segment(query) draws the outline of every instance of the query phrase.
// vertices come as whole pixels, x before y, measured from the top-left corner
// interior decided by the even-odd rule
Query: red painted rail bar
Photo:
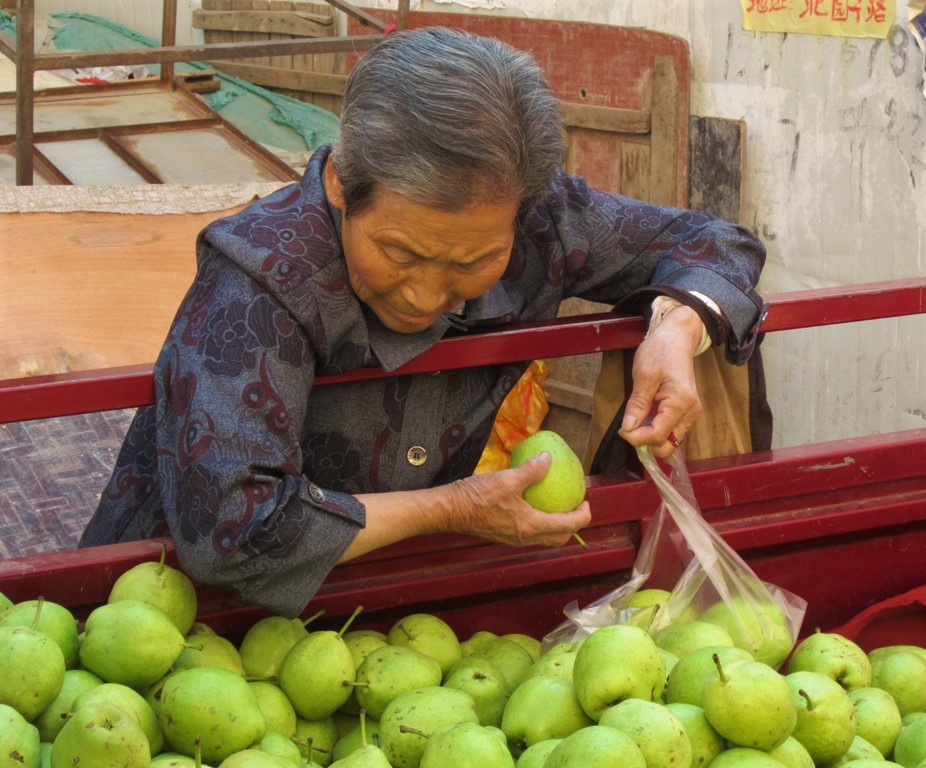
[[[641,318],[605,313],[509,326],[501,329],[448,338],[390,374],[378,368],[358,369],[341,375],[318,377],[317,385],[466,367],[632,348],[638,345],[644,332]],[[150,364],[0,381],[0,423],[140,406],[153,403],[154,393]],[[762,330],[768,332],[926,313],[926,277],[769,295],[770,309]]]

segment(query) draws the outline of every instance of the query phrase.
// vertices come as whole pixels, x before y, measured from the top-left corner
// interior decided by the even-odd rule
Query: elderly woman
[[[684,436],[700,410],[691,360],[698,350],[723,342],[732,361],[743,362],[750,355],[763,303],[754,291],[765,249],[749,232],[707,215],[655,206],[594,190],[562,171],[564,144],[560,107],[533,58],[497,41],[433,28],[392,34],[360,60],[348,79],[337,145],[316,150],[301,181],[209,226],[197,239],[198,273],[173,322],[155,369],[156,404],[137,413],[100,504],[80,543],[87,546],[170,534],[183,569],[202,583],[234,587],[245,599],[290,616],[300,612],[336,563],[415,534],[453,531],[513,545],[560,545],[591,520],[586,502],[570,513],[549,516],[527,505],[521,492],[544,476],[551,460],[545,453],[516,469],[472,476],[500,404],[527,364],[490,366],[313,388],[314,377],[374,365],[392,371],[454,331],[555,317],[563,299],[573,296],[648,310],[657,295],[649,335],[638,350],[622,433],[632,445],[648,444],[665,457]]]

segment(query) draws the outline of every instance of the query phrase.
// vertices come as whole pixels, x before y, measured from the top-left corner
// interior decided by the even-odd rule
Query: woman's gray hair
[[[542,200],[565,157],[565,144],[561,106],[533,57],[498,40],[438,27],[392,33],[359,60],[347,80],[334,159],[346,202],[346,216],[358,211],[371,202],[379,184],[428,207],[456,211],[475,205],[519,200],[522,209]]]

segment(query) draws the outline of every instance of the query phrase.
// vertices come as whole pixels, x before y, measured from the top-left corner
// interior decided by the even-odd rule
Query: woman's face
[[[514,223],[519,201],[475,206],[460,212],[445,212],[412,201],[397,193],[381,188],[370,206],[343,219],[342,231],[343,247],[351,286],[358,297],[374,311],[384,325],[397,332],[412,333],[426,329],[442,315],[464,301],[481,295],[499,280],[507,267],[514,239]],[[333,163],[329,161],[326,167],[326,190],[329,200],[344,213],[344,201]]]

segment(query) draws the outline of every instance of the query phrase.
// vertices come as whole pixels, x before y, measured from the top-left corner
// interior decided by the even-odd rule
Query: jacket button
[[[421,466],[427,461],[427,453],[424,447],[420,446],[412,446],[407,453],[407,458],[410,464],[414,466]]]

